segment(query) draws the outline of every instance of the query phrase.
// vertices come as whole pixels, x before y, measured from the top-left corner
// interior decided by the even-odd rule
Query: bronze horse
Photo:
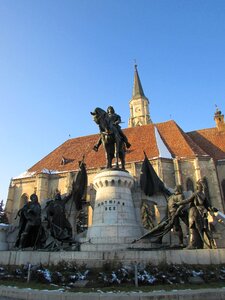
[[[94,150],[97,152],[100,145],[102,144],[105,150],[106,157],[107,163],[107,168],[111,169],[112,167],[112,163],[114,156],[116,159],[116,168],[119,168],[119,158],[121,162],[121,167],[124,171],[125,167],[125,146],[123,138],[122,138],[117,129],[111,121],[108,116],[106,112],[102,109],[97,107],[94,111],[95,112],[91,112],[93,119],[98,126],[99,124],[100,133],[100,137],[97,144],[94,146]]]

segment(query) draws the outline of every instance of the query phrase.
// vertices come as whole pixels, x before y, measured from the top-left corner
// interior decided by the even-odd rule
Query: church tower
[[[225,125],[224,116],[218,108],[217,106],[216,111],[214,115],[214,119],[216,123],[216,126],[218,130],[218,131],[222,132],[220,131],[225,131]]]
[[[137,65],[135,65],[134,80],[132,98],[129,103],[130,107],[130,115],[128,127],[133,127],[145,125],[151,123],[152,123],[149,112],[149,102],[148,98],[145,97],[141,83],[138,73],[137,69]]]

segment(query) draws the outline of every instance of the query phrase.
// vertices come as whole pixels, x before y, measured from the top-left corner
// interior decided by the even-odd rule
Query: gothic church
[[[129,127],[123,130],[132,146],[126,151],[126,169],[134,178],[136,182],[134,186],[133,196],[136,207],[140,209],[141,203],[147,199],[140,190],[139,181],[142,162],[144,158],[143,150],[146,154],[157,174],[167,187],[173,188],[180,183],[185,191],[194,191],[197,180],[204,179],[211,204],[223,212],[225,208],[225,128],[224,115],[217,109],[214,116],[215,124],[214,128],[201,129],[190,132],[184,132],[173,119],[162,123],[153,123],[150,116],[148,99],[144,93],[136,65],[135,65],[134,76],[134,81],[132,97],[129,103],[130,110]],[[92,150],[100,134],[92,135],[69,139],[18,177],[14,177],[10,183],[6,207],[6,211],[10,222],[13,222],[16,213],[24,204],[27,198],[35,191],[40,203],[53,197],[56,189],[60,190],[62,195],[68,193],[71,189],[72,183],[78,170],[78,163],[85,154],[88,177],[87,201],[93,202],[95,198],[95,191],[92,184],[94,176],[105,166],[105,154],[101,146],[98,153]],[[90,205],[88,209],[88,215],[87,226],[92,223],[92,210]]]

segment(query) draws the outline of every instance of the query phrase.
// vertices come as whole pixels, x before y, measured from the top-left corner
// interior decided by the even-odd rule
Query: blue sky
[[[215,103],[225,114],[225,1],[213,0],[165,0],[38,0],[0,0],[0,100],[1,106],[0,129],[1,144],[0,155],[0,199],[6,200],[10,178],[19,175],[69,138],[97,133],[98,129],[91,119],[90,112],[97,106],[106,109],[108,105],[113,105],[124,121],[123,128],[127,127],[129,115],[129,102],[132,92],[135,59],[145,94],[149,98],[151,119],[156,123],[174,119],[184,131],[214,127],[213,115],[215,111]]]

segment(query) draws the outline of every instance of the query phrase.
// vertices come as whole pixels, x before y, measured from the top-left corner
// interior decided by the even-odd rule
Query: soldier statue
[[[30,201],[26,203],[23,207],[18,213],[19,217],[20,215],[19,231],[15,245],[16,247],[20,248],[35,247],[37,243],[40,236],[41,222],[41,207],[38,201],[38,197],[35,193],[30,196]]]
[[[197,181],[197,191],[187,199],[181,201],[177,203],[178,206],[190,203],[189,214],[189,244],[187,249],[201,249],[204,247],[204,243],[208,248],[214,248],[214,242],[209,228],[208,219],[208,212],[213,212],[218,210],[210,205],[206,196],[203,191],[204,191],[204,184],[202,180]],[[208,240],[206,240],[204,234],[205,234]]]
[[[46,208],[48,227],[50,230],[51,236],[56,239],[60,241],[70,240],[72,237],[72,227],[68,220],[66,216],[65,210],[65,206],[72,196],[71,192],[69,195],[62,198],[60,191],[57,188],[56,193],[56,194],[53,200],[51,200],[46,204]]]
[[[188,215],[187,211],[184,206],[177,208],[177,203],[178,203],[184,200],[183,190],[181,185],[177,185],[175,189],[174,194],[169,197],[168,200],[168,216],[170,219],[170,221],[175,232],[178,233],[179,243],[180,246],[183,247],[183,233],[182,228],[180,222],[181,219],[185,224],[188,228]]]

